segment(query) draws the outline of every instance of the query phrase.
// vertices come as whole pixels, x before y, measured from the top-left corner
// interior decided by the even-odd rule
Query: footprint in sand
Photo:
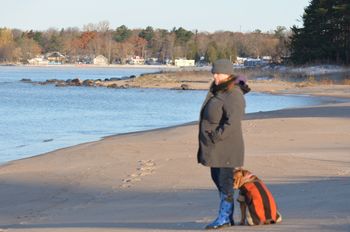
[[[203,217],[195,221],[197,223],[207,223],[211,221],[213,219],[210,217]]]
[[[338,176],[348,176],[350,173],[350,169],[342,169],[343,170],[339,170],[337,173]]]
[[[123,179],[122,180],[123,183],[119,186],[122,188],[128,188],[132,186],[135,182],[143,180],[140,178],[151,174],[152,174],[156,168],[156,165],[154,161],[152,160],[139,160],[138,163],[138,165],[135,173],[133,173],[127,176],[127,178]]]

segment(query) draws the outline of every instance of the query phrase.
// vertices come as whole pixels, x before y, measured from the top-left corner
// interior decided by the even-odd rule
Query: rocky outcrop
[[[19,81],[23,82],[32,82],[32,80],[27,78],[24,78]]]
[[[54,85],[57,87],[75,86],[88,87],[105,87],[115,89],[138,88],[162,88],[178,90],[206,89],[207,89],[211,79],[202,72],[185,72],[187,73],[179,72],[180,73],[174,72],[160,72],[156,73],[143,74],[138,77],[134,75],[121,77],[115,77],[100,79],[91,79],[81,80],[77,78],[65,80],[51,79],[44,81],[33,81],[29,79],[22,79],[21,81],[25,83],[29,83],[43,85]]]
[[[171,89],[173,90],[191,90],[190,86],[187,84],[181,84],[180,87],[177,87]]]
[[[107,88],[110,88],[123,89],[129,88],[129,85],[127,84],[122,85],[118,85],[115,83],[107,85]]]
[[[181,84],[180,88],[183,90],[189,90],[190,88],[188,84]]]

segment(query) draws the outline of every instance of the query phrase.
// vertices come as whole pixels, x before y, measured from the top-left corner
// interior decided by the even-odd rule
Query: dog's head
[[[243,169],[236,169],[234,172],[234,181],[233,188],[235,189],[239,189],[243,185],[248,182],[252,180],[255,180],[257,177],[247,170]]]

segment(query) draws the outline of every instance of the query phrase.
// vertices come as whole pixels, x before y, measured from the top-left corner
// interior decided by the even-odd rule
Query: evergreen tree
[[[132,31],[128,29],[125,25],[121,25],[121,26],[117,28],[113,34],[113,39],[117,42],[123,42],[129,38],[132,34]]]
[[[291,48],[291,57],[293,62],[300,64],[315,62],[342,63],[349,64],[350,62],[349,52],[350,48],[350,4],[349,0],[312,0],[309,6],[305,8],[304,14],[302,18],[304,24],[302,28],[292,27]]]
[[[47,47],[48,51],[52,52],[61,51],[63,47],[62,40],[60,36],[55,34],[53,34],[50,39],[49,42],[48,49]]]
[[[176,43],[180,45],[184,45],[185,44],[192,38],[193,34],[191,31],[188,31],[181,27],[177,29],[173,28],[175,29],[173,30],[176,36]]]
[[[150,26],[147,27],[147,28],[143,30],[139,33],[139,37],[143,38],[144,39],[148,42],[149,42],[153,39],[154,35],[154,31],[152,27]]]

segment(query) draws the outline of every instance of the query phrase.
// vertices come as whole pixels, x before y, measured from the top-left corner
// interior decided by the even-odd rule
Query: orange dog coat
[[[278,219],[278,215],[277,206],[273,197],[271,193],[262,181],[256,180],[257,181],[249,182],[245,183],[240,189],[240,197],[237,201],[244,201],[247,205],[248,209],[254,225],[276,223]]]

